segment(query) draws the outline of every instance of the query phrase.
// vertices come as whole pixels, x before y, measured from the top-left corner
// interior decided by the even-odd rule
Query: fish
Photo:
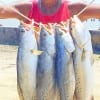
[[[72,55],[72,51],[73,53],[75,49],[73,41],[69,32],[70,31],[66,31],[67,28],[64,29],[64,26],[63,29],[59,27],[57,27],[55,28],[55,32],[56,36],[55,34],[56,46],[56,60],[55,64],[56,74],[57,80],[56,78],[58,89],[59,89],[59,93],[60,97],[59,95],[60,100],[72,100],[73,98],[75,87],[75,78],[73,64]]]
[[[50,34],[46,29],[46,26],[45,25],[41,25],[40,36],[39,44],[38,46],[39,50],[43,51],[44,52],[40,55],[39,56],[38,60],[37,75],[37,100],[54,100],[55,96],[56,87],[55,84],[55,69],[54,71],[55,63],[55,54],[56,50],[55,45],[55,37],[54,33]]]
[[[30,29],[31,30],[26,31],[28,30],[25,30],[22,26],[21,28],[20,37],[19,41],[20,40],[18,49],[17,58],[17,86],[20,100],[35,100],[34,97],[35,99],[36,91],[36,74],[38,59],[38,54],[39,56],[42,52],[39,51],[37,46],[37,42],[35,36],[34,31]]]
[[[91,36],[89,32],[85,27],[81,21],[77,16],[74,16],[73,18],[74,24],[72,24],[72,29],[71,33],[73,38],[75,47],[75,51],[73,53],[73,60],[74,64],[75,78],[76,83],[75,86],[75,92],[76,100],[91,100],[91,96],[93,95],[93,52],[92,47]]]
[[[80,48],[83,48],[86,43],[88,42],[89,38],[91,39],[90,33],[89,32],[83,24],[79,18],[75,15],[74,14],[74,18],[73,16],[71,23],[72,21],[72,26],[71,24],[72,29],[72,31],[71,29],[73,40],[74,38],[77,44]]]

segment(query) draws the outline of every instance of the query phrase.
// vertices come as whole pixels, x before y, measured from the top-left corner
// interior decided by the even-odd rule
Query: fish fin
[[[36,50],[30,50],[32,54],[37,55],[41,55],[43,52],[44,51]]]

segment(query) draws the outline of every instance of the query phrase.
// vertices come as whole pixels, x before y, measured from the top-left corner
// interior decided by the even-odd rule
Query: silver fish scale
[[[55,41],[54,36],[55,38],[54,32],[53,34],[49,34],[42,26],[40,34],[40,40],[39,49],[43,51],[48,53],[49,55],[53,57],[55,53]]]
[[[38,65],[37,74],[37,100],[53,100],[55,97],[55,85],[54,72],[55,56],[55,41],[54,34],[52,34],[50,35],[42,26],[40,34],[40,38],[39,49],[43,51],[43,52],[39,57]]]
[[[37,45],[36,41],[35,36],[32,30],[28,31],[24,30],[23,33],[19,33],[21,34],[21,38],[20,36],[21,39],[18,50],[17,59],[17,81],[19,96],[21,100],[33,100],[33,95],[34,97],[36,90],[35,92],[36,88],[36,76],[37,62],[38,58],[37,56],[32,54],[31,51],[31,49],[33,49],[37,50]]]
[[[56,66],[57,81],[58,86],[60,94],[60,100],[72,100],[74,94],[75,84],[75,79],[73,65],[72,57],[72,53],[75,49],[74,45],[72,41],[72,40],[69,41],[67,40],[68,38],[69,36],[70,35],[66,35],[65,34],[70,34],[68,33],[62,33],[60,32],[58,27],[56,27],[56,34],[55,39],[56,37],[55,41],[56,39],[56,63],[55,68]],[[71,52],[67,52],[69,51],[67,47],[70,47],[71,48]],[[69,39],[73,39],[71,38],[69,38]],[[66,36],[62,36],[64,35],[65,35]]]
[[[93,74],[92,59],[92,52],[93,54],[92,49],[91,36],[88,30],[86,30],[79,18],[76,16],[73,17],[73,18],[75,22],[75,25],[72,27],[73,31],[72,29],[72,34],[74,41],[75,46],[75,50],[73,54],[74,67],[75,73],[75,81],[76,79],[75,91],[76,99],[79,100],[90,100],[90,99],[93,94],[92,95],[93,89]]]

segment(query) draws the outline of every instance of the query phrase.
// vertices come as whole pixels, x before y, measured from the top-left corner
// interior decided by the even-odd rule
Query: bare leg
[[[75,94],[73,97],[73,100],[76,100]]]
[[[94,96],[93,97],[92,95],[91,100],[94,100]]]

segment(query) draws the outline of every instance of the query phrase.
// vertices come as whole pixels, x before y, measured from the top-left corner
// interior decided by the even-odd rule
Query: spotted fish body
[[[86,30],[86,26],[85,28],[84,26],[77,16],[75,14],[73,18],[74,22],[72,25],[72,36],[74,40],[75,38],[75,41],[80,48],[83,48],[86,43],[87,43],[89,39],[91,39],[90,33]]]
[[[21,40],[19,44],[17,59],[17,80],[18,90],[20,98],[20,100],[35,100],[32,98],[34,98],[36,86],[36,74],[37,64],[38,56],[33,54],[32,52],[33,50],[37,50],[37,45],[34,32],[31,30],[27,31],[24,29],[22,29],[20,40],[21,38]]]
[[[73,55],[74,63],[75,74],[76,84],[75,91],[76,99],[79,100],[90,100],[91,96],[92,96],[93,82],[93,75],[92,60],[91,61],[92,55],[92,46],[90,33],[83,27],[83,25],[79,19],[75,16],[73,17],[75,18],[73,18],[75,22],[75,24],[73,28],[72,26],[73,32],[72,30],[72,35],[74,40],[75,46],[75,50]],[[76,37],[79,36],[79,38]]]
[[[54,72],[55,56],[55,42],[54,33],[50,34],[46,31],[46,28],[45,30],[43,26],[41,27],[39,45],[39,49],[43,51],[43,52],[39,57],[38,67],[37,72],[37,100],[54,100],[55,96],[55,85]]]
[[[58,86],[60,93],[60,100],[72,100],[73,98],[74,91],[75,87],[75,79],[73,66],[72,57],[72,53],[75,49],[72,39],[68,31],[66,34],[65,32],[61,32],[57,26],[56,28],[56,34],[55,38],[56,42],[56,63],[55,67],[56,67],[57,80]]]

